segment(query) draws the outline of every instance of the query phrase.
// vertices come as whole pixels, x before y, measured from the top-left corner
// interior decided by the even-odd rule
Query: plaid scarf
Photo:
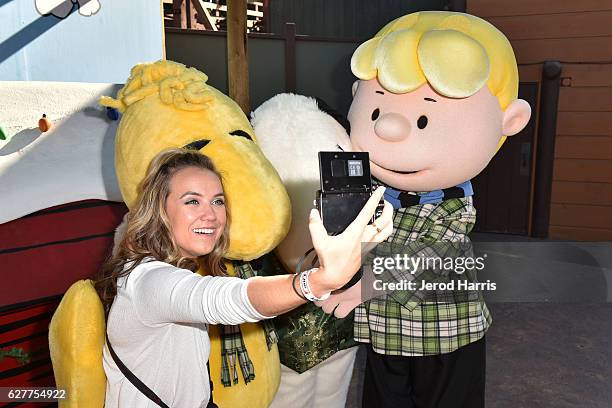
[[[246,385],[255,378],[255,370],[252,362],[248,354],[241,331],[239,326],[220,325],[221,341],[221,356],[222,360],[221,377],[221,381],[224,387],[229,387],[233,384],[238,384],[238,373],[237,369],[239,364]],[[249,262],[240,262],[234,261],[233,264],[236,276],[242,279],[246,279],[255,276],[256,274]],[[266,342],[270,352],[272,345],[278,341],[272,320],[265,320],[261,322],[266,334]]]

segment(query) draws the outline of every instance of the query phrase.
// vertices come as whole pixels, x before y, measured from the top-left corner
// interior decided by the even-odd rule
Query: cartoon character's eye
[[[199,203],[200,202],[196,199],[192,199],[184,203],[187,205],[198,205]]]
[[[374,121],[378,119],[376,118],[378,118],[380,114],[380,111],[377,107],[372,113],[371,118]]]
[[[238,129],[239,130],[235,130],[229,133],[230,135],[244,137],[248,139],[249,140],[253,141],[252,137],[245,131]]]
[[[211,140],[205,139],[201,139],[192,142],[182,147],[185,149],[194,150],[199,151],[200,150],[207,145],[210,141]]]
[[[423,115],[419,117],[417,121],[417,125],[419,129],[423,129],[427,126],[428,122],[428,118],[425,116]]]

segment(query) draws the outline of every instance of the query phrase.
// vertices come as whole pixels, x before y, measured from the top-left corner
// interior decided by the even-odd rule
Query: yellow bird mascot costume
[[[134,67],[128,80],[115,99],[103,96],[101,105],[118,109],[123,115],[117,131],[115,149],[115,167],[123,198],[129,208],[135,203],[138,187],[152,158],[159,152],[169,147],[185,147],[197,150],[210,157],[223,176],[225,192],[231,215],[230,246],[227,256],[228,274],[244,277],[253,271],[247,262],[272,250],[285,236],[290,225],[291,210],[287,194],[276,172],[257,146],[254,132],[240,108],[227,96],[206,84],[207,76],[193,68],[163,60],[150,64],[141,64]],[[105,323],[102,305],[90,281],[81,281],[74,284],[65,295],[52,320],[49,331],[49,343],[57,387],[67,389],[68,399],[59,404],[64,407],[103,407],[106,384],[102,363]],[[221,407],[268,407],[279,385],[280,366],[274,331],[267,322],[235,326],[210,326],[210,370],[214,388],[214,401]]]

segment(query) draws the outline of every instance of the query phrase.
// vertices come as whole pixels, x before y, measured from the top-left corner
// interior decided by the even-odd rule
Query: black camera
[[[365,152],[319,152],[320,183],[321,188],[317,193],[315,204],[320,213],[325,229],[331,234],[338,234],[345,230],[359,213],[372,194],[372,185],[369,161],[369,154]],[[384,203],[380,202],[373,220],[381,214]]]
[[[317,193],[315,204],[320,213],[324,225],[328,233],[335,235],[344,231],[357,216],[372,194],[372,185],[369,161],[369,154],[365,152],[319,152],[320,184],[321,188]],[[352,286],[361,279],[362,273],[361,268],[347,284],[340,289],[346,289]],[[385,202],[381,200],[371,221],[380,216]]]

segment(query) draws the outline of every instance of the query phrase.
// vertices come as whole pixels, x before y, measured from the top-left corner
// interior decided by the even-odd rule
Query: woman
[[[131,211],[125,235],[103,271],[103,277],[95,284],[108,314],[107,341],[103,354],[104,366],[107,377],[106,407],[157,406],[143,392],[151,389],[164,404],[175,407],[205,407],[209,401],[210,391],[206,365],[210,348],[206,324],[222,324],[233,325],[266,319],[290,310],[308,301],[326,298],[331,291],[343,286],[360,267],[362,242],[378,243],[387,238],[392,230],[392,208],[386,203],[382,216],[372,225],[367,225],[384,191],[380,189],[375,192],[355,221],[339,236],[328,236],[317,212],[313,210],[310,219],[310,229],[314,246],[320,261],[320,267],[295,275],[250,278],[246,280],[224,276],[222,258],[228,243],[229,215],[226,208],[220,176],[208,158],[196,152],[180,149],[171,149],[161,153],[153,159],[143,183],[137,204]],[[198,269],[198,259],[214,276],[202,277],[192,272]],[[130,381],[117,365],[118,359],[138,379]],[[132,385],[139,380],[145,388]]]

